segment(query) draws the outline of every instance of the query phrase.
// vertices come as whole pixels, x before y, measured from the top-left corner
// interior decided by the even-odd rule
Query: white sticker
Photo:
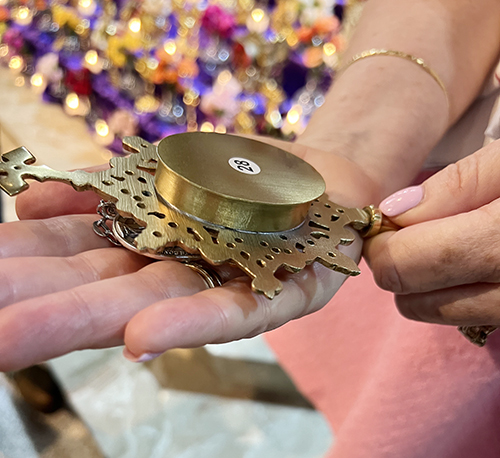
[[[239,157],[234,157],[229,159],[229,163],[232,168],[242,173],[254,175],[259,174],[261,171],[260,167],[254,162],[248,159]]]

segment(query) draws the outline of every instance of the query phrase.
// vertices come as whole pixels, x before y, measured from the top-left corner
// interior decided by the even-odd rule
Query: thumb
[[[496,141],[454,164],[448,166],[428,179],[421,185],[404,189],[393,194],[384,200],[380,205],[381,212],[398,225],[404,227],[427,221],[438,219],[470,211],[487,204],[500,197],[500,141]]]

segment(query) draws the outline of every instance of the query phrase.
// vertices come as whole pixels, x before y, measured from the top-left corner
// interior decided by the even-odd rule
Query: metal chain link
[[[121,246],[121,244],[116,238],[107,223],[108,221],[112,221],[116,218],[118,214],[114,203],[101,200],[100,204],[98,206],[96,211],[102,218],[93,223],[93,229],[96,235],[107,239],[116,246]]]

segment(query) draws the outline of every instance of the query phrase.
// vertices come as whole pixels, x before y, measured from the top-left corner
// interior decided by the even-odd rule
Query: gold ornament
[[[337,249],[338,244],[350,244],[355,235],[344,226],[351,226],[357,230],[368,230],[376,219],[372,210],[342,207],[330,201],[324,193],[325,184],[318,172],[298,157],[267,144],[236,136],[197,132],[166,137],[157,147],[138,137],[125,137],[124,148],[133,154],[127,157],[115,157],[110,160],[111,169],[91,173],[83,171],[61,172],[45,167],[32,166],[36,159],[23,147],[4,154],[0,163],[0,188],[13,196],[29,187],[24,179],[51,180],[69,183],[78,191],[93,190],[117,210],[113,228],[117,237],[127,248],[152,257],[170,259],[175,256],[169,248],[200,257],[213,266],[229,263],[237,266],[252,278],[252,289],[271,299],[282,290],[282,284],[274,275],[281,267],[291,272],[298,272],[315,261],[347,275],[357,275],[359,271],[355,262]]]

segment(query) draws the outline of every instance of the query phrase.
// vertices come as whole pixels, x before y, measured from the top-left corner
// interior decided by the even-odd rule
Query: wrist
[[[384,189],[363,168],[344,153],[349,146],[336,141],[335,149],[329,143],[329,149],[315,147],[314,142],[310,142],[301,136],[291,147],[290,152],[298,155],[315,167],[322,175],[326,184],[326,191],[331,200],[339,204],[350,207],[363,207],[370,204],[378,204],[386,195]],[[318,146],[322,144],[318,141]]]
[[[440,88],[426,73],[410,62],[392,57],[376,57],[357,62],[338,78],[327,96],[324,104],[312,117],[307,128],[296,142],[340,155],[357,164],[365,174],[378,184],[384,197],[395,190],[408,185],[419,171],[428,154],[447,129],[447,106]]]

